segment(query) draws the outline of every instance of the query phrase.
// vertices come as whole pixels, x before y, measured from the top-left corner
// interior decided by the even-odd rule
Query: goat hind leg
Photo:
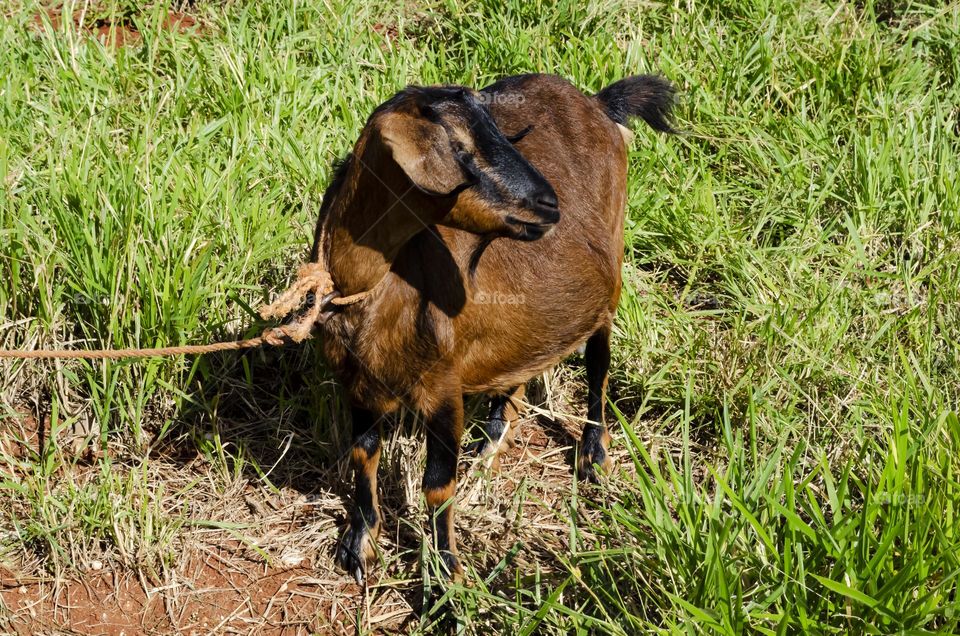
[[[597,330],[586,342],[585,358],[588,386],[587,422],[583,429],[578,458],[578,473],[581,478],[593,482],[598,481],[595,466],[599,466],[604,472],[609,473],[612,468],[612,461],[608,454],[610,436],[604,421],[604,416],[607,381],[610,362],[610,327],[606,326]]]
[[[521,384],[505,394],[494,395],[490,400],[490,410],[489,415],[482,428],[481,439],[470,444],[468,452],[487,458],[493,456],[491,467],[495,469],[499,466],[499,456],[504,447],[512,447],[517,424],[520,416],[520,405],[525,393],[525,385]]]

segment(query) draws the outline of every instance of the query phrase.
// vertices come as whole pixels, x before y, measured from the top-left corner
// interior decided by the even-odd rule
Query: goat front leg
[[[422,485],[428,510],[428,523],[432,532],[433,542],[440,555],[448,576],[455,580],[462,578],[463,571],[456,555],[456,540],[454,528],[454,500],[460,443],[463,430],[463,405],[462,396],[458,394],[444,400],[426,419],[426,438],[427,456]]]
[[[598,481],[595,466],[599,466],[607,474],[612,468],[612,461],[608,454],[610,436],[604,421],[605,397],[610,360],[610,329],[608,325],[599,329],[587,339],[585,354],[585,362],[588,386],[587,422],[584,427],[580,445],[578,463],[580,477],[594,483]]]
[[[375,542],[381,528],[377,489],[377,473],[381,450],[379,418],[370,411],[359,407],[352,407],[352,420],[351,463],[354,471],[355,491],[349,526],[342,536],[336,555],[336,562],[355,578],[358,584],[362,584],[367,562],[372,561],[376,557]]]

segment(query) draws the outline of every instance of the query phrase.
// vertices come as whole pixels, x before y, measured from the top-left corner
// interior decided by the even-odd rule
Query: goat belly
[[[478,341],[466,354],[461,367],[462,371],[463,393],[471,393],[506,392],[551,369],[576,350],[591,332],[585,330],[584,333],[571,333],[561,340],[557,339],[552,340],[545,346],[517,348],[510,352],[516,355],[498,357],[491,355],[497,347],[488,343]]]

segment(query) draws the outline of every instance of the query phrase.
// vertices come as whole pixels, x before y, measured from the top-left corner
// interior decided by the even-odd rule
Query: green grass
[[[555,71],[590,91],[632,72],[661,72],[680,88],[677,137],[639,130],[630,159],[625,286],[615,331],[615,445],[623,468],[599,495],[569,486],[558,516],[567,527],[550,559],[518,565],[505,541],[490,568],[476,568],[472,587],[452,586],[414,624],[423,632],[450,620],[468,633],[743,633],[960,632],[960,352],[960,5],[888,1],[845,4],[775,0],[638,3],[444,1],[408,3],[242,1],[198,6],[204,32],[176,34],[158,28],[161,9],[131,2],[110,7],[132,13],[144,45],[108,50],[66,25],[57,31],[30,28],[33,3],[13,3],[0,31],[0,346],[114,347],[196,343],[257,333],[254,308],[287,282],[305,253],[332,160],[349,148],[372,108],[409,82],[484,85],[506,74]],[[159,571],[172,561],[185,529],[206,522],[190,509],[191,484],[169,482],[149,469],[159,453],[189,442],[227,485],[244,471],[271,468],[224,431],[246,406],[221,397],[228,376],[293,425],[302,465],[335,461],[344,442],[342,406],[309,349],[288,354],[110,363],[0,363],[0,499],[3,560],[70,577],[80,569],[77,554],[95,548],[126,568]],[[50,441],[39,452],[13,454],[15,407],[51,415]],[[77,452],[76,440],[92,440],[93,454]],[[165,488],[181,500],[163,505]]]

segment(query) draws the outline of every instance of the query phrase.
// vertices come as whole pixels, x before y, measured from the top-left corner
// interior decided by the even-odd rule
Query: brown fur
[[[577,348],[592,332],[612,321],[620,293],[626,176],[626,149],[617,124],[610,120],[596,101],[558,77],[534,75],[523,87],[523,104],[493,104],[489,107],[499,127],[509,134],[532,124],[534,128],[516,147],[555,187],[563,216],[552,233],[532,243],[495,239],[484,251],[471,278],[468,264],[482,241],[476,234],[441,226],[423,227],[443,220],[445,210],[429,197],[409,188],[399,168],[383,160],[381,147],[365,152],[373,137],[365,130],[354,153],[363,159],[348,173],[329,243],[330,271],[343,295],[377,287],[365,302],[345,309],[325,324],[324,351],[355,401],[379,412],[393,412],[402,402],[416,410],[430,414],[444,389],[454,393],[505,391],[550,368]],[[492,305],[474,302],[478,293],[487,298],[513,298],[517,302]],[[466,190],[456,207],[481,207]],[[389,193],[380,199],[364,195],[385,189]],[[375,174],[363,166],[386,166]],[[377,222],[387,208],[388,218]]]
[[[428,506],[435,508],[443,505],[446,501],[454,496],[456,485],[456,481],[451,481],[446,486],[435,489],[429,489],[424,492],[425,498]]]
[[[380,513],[378,497],[377,481],[378,477],[377,472],[381,451],[379,447],[371,456],[366,451],[361,448],[352,448],[351,457],[352,467],[359,473],[365,476],[369,485],[369,489],[372,496],[372,505],[373,509],[376,513],[376,523],[367,527],[368,534],[374,539],[379,535],[381,525],[380,520]]]
[[[458,446],[463,427],[462,394],[508,392],[558,363],[598,330],[609,330],[620,295],[626,189],[627,137],[597,97],[586,96],[565,80],[554,76],[533,75],[509,79],[499,90],[522,98],[485,101],[498,129],[507,136],[530,130],[514,147],[554,189],[561,219],[544,237],[527,242],[503,239],[504,214],[471,188],[455,191],[459,168],[438,138],[467,153],[474,150],[471,130],[456,119],[443,120],[443,129],[421,116],[414,104],[399,100],[374,113],[357,142],[342,181],[318,227],[314,256],[324,254],[337,289],[345,295],[372,290],[363,302],[341,308],[324,325],[324,353],[356,405],[378,414],[390,413],[403,404],[429,418],[436,413],[453,413],[447,429]],[[449,484],[424,490],[432,511],[454,496],[455,477]],[[536,223],[532,213],[515,206],[509,212],[523,222]],[[368,458],[355,456],[357,467],[376,483]],[[442,523],[449,524],[449,553],[454,551],[452,503]],[[476,164],[481,171],[490,168],[478,154]]]

